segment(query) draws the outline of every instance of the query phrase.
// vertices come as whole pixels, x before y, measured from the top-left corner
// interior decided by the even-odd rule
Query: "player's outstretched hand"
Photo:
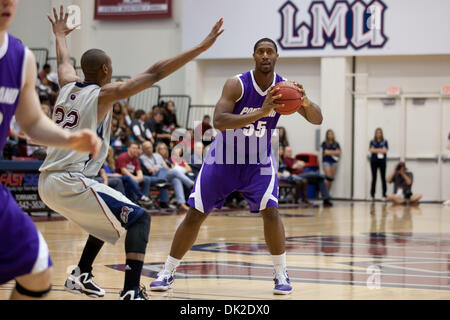
[[[69,148],[78,152],[89,153],[91,154],[93,159],[97,157],[99,153],[101,145],[101,141],[95,132],[87,129],[83,129],[76,132],[71,133],[69,140]]]
[[[279,89],[279,88],[273,86],[273,87],[270,88],[262,106],[261,111],[263,111],[263,113],[267,115],[270,114],[275,107],[284,107],[284,104],[276,104],[275,101],[276,100],[282,97],[282,94],[275,95]]]
[[[215,42],[220,35],[224,32],[224,29],[221,29],[223,24],[223,18],[220,18],[216,23],[207,37],[201,42],[200,46],[205,50],[209,49]]]
[[[58,16],[56,8],[53,8],[53,12],[55,20],[52,19],[50,15],[47,15],[48,18],[51,24],[52,24],[53,32],[55,36],[59,35],[66,36],[76,29],[79,25],[72,27],[74,28],[70,28],[67,26],[67,22],[69,14],[67,11],[64,14],[64,8],[62,4],[60,7],[60,13],[58,18]]]

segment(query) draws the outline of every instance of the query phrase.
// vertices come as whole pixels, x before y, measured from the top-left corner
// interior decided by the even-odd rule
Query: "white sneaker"
[[[93,276],[92,273],[84,273],[78,276],[71,274],[66,281],[64,287],[65,290],[74,293],[79,294],[83,293],[91,297],[102,297],[105,295],[105,291],[101,288],[92,280]]]
[[[173,286],[174,280],[173,273],[171,273],[165,270],[162,270],[158,275],[157,279],[156,279],[150,283],[150,290],[153,291],[167,291],[167,290],[172,288]]]
[[[290,281],[287,273],[283,271],[283,273],[275,275],[274,279],[275,285],[273,293],[279,295],[287,295],[291,293],[292,291],[292,286],[290,285]]]

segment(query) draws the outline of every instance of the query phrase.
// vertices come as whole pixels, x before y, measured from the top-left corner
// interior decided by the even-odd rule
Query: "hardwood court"
[[[151,299],[376,299],[450,299],[450,208],[435,204],[422,204],[418,207],[396,207],[382,203],[348,202],[335,202],[335,207],[328,209],[313,209],[281,208],[287,238],[288,270],[294,291],[288,296],[273,296],[272,263],[264,243],[262,221],[258,216],[244,211],[215,212],[203,225],[197,243],[186,256],[176,275],[174,289],[166,293],[156,293],[148,291]],[[51,219],[57,221],[41,221],[36,224],[47,240],[54,264],[54,288],[48,299],[92,299],[82,295],[75,295],[62,290],[68,267],[77,263],[88,235],[77,226],[63,219]],[[153,216],[150,238],[142,280],[147,288],[166,259],[174,232],[184,216],[175,215],[171,216]],[[117,299],[123,280],[124,247],[122,240],[117,246],[105,244],[94,265],[95,281],[107,291],[105,299]],[[0,286],[0,299],[6,299],[13,282]]]

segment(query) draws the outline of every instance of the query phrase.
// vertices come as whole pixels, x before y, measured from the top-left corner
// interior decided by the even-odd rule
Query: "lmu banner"
[[[95,19],[120,19],[124,20],[160,18],[171,18],[171,0],[95,0]]]
[[[268,37],[277,42],[282,57],[315,56],[391,55],[450,54],[450,20],[447,16],[450,11],[450,1],[446,0],[425,1],[421,0],[247,0],[183,0],[183,48],[187,49],[200,41],[219,17],[224,17],[225,33],[213,48],[200,57],[205,58],[248,58],[253,52],[253,44],[260,38]],[[200,12],[209,12],[202,19],[198,18]]]

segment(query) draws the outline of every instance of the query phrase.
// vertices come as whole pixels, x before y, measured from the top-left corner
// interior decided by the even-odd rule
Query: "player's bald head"
[[[110,68],[111,61],[107,54],[103,50],[97,49],[90,49],[83,54],[81,60],[81,65],[85,78],[86,79],[93,80],[97,79],[98,81],[102,79],[98,79],[99,75],[103,72],[100,71],[108,72],[104,69],[106,65],[106,67]]]

